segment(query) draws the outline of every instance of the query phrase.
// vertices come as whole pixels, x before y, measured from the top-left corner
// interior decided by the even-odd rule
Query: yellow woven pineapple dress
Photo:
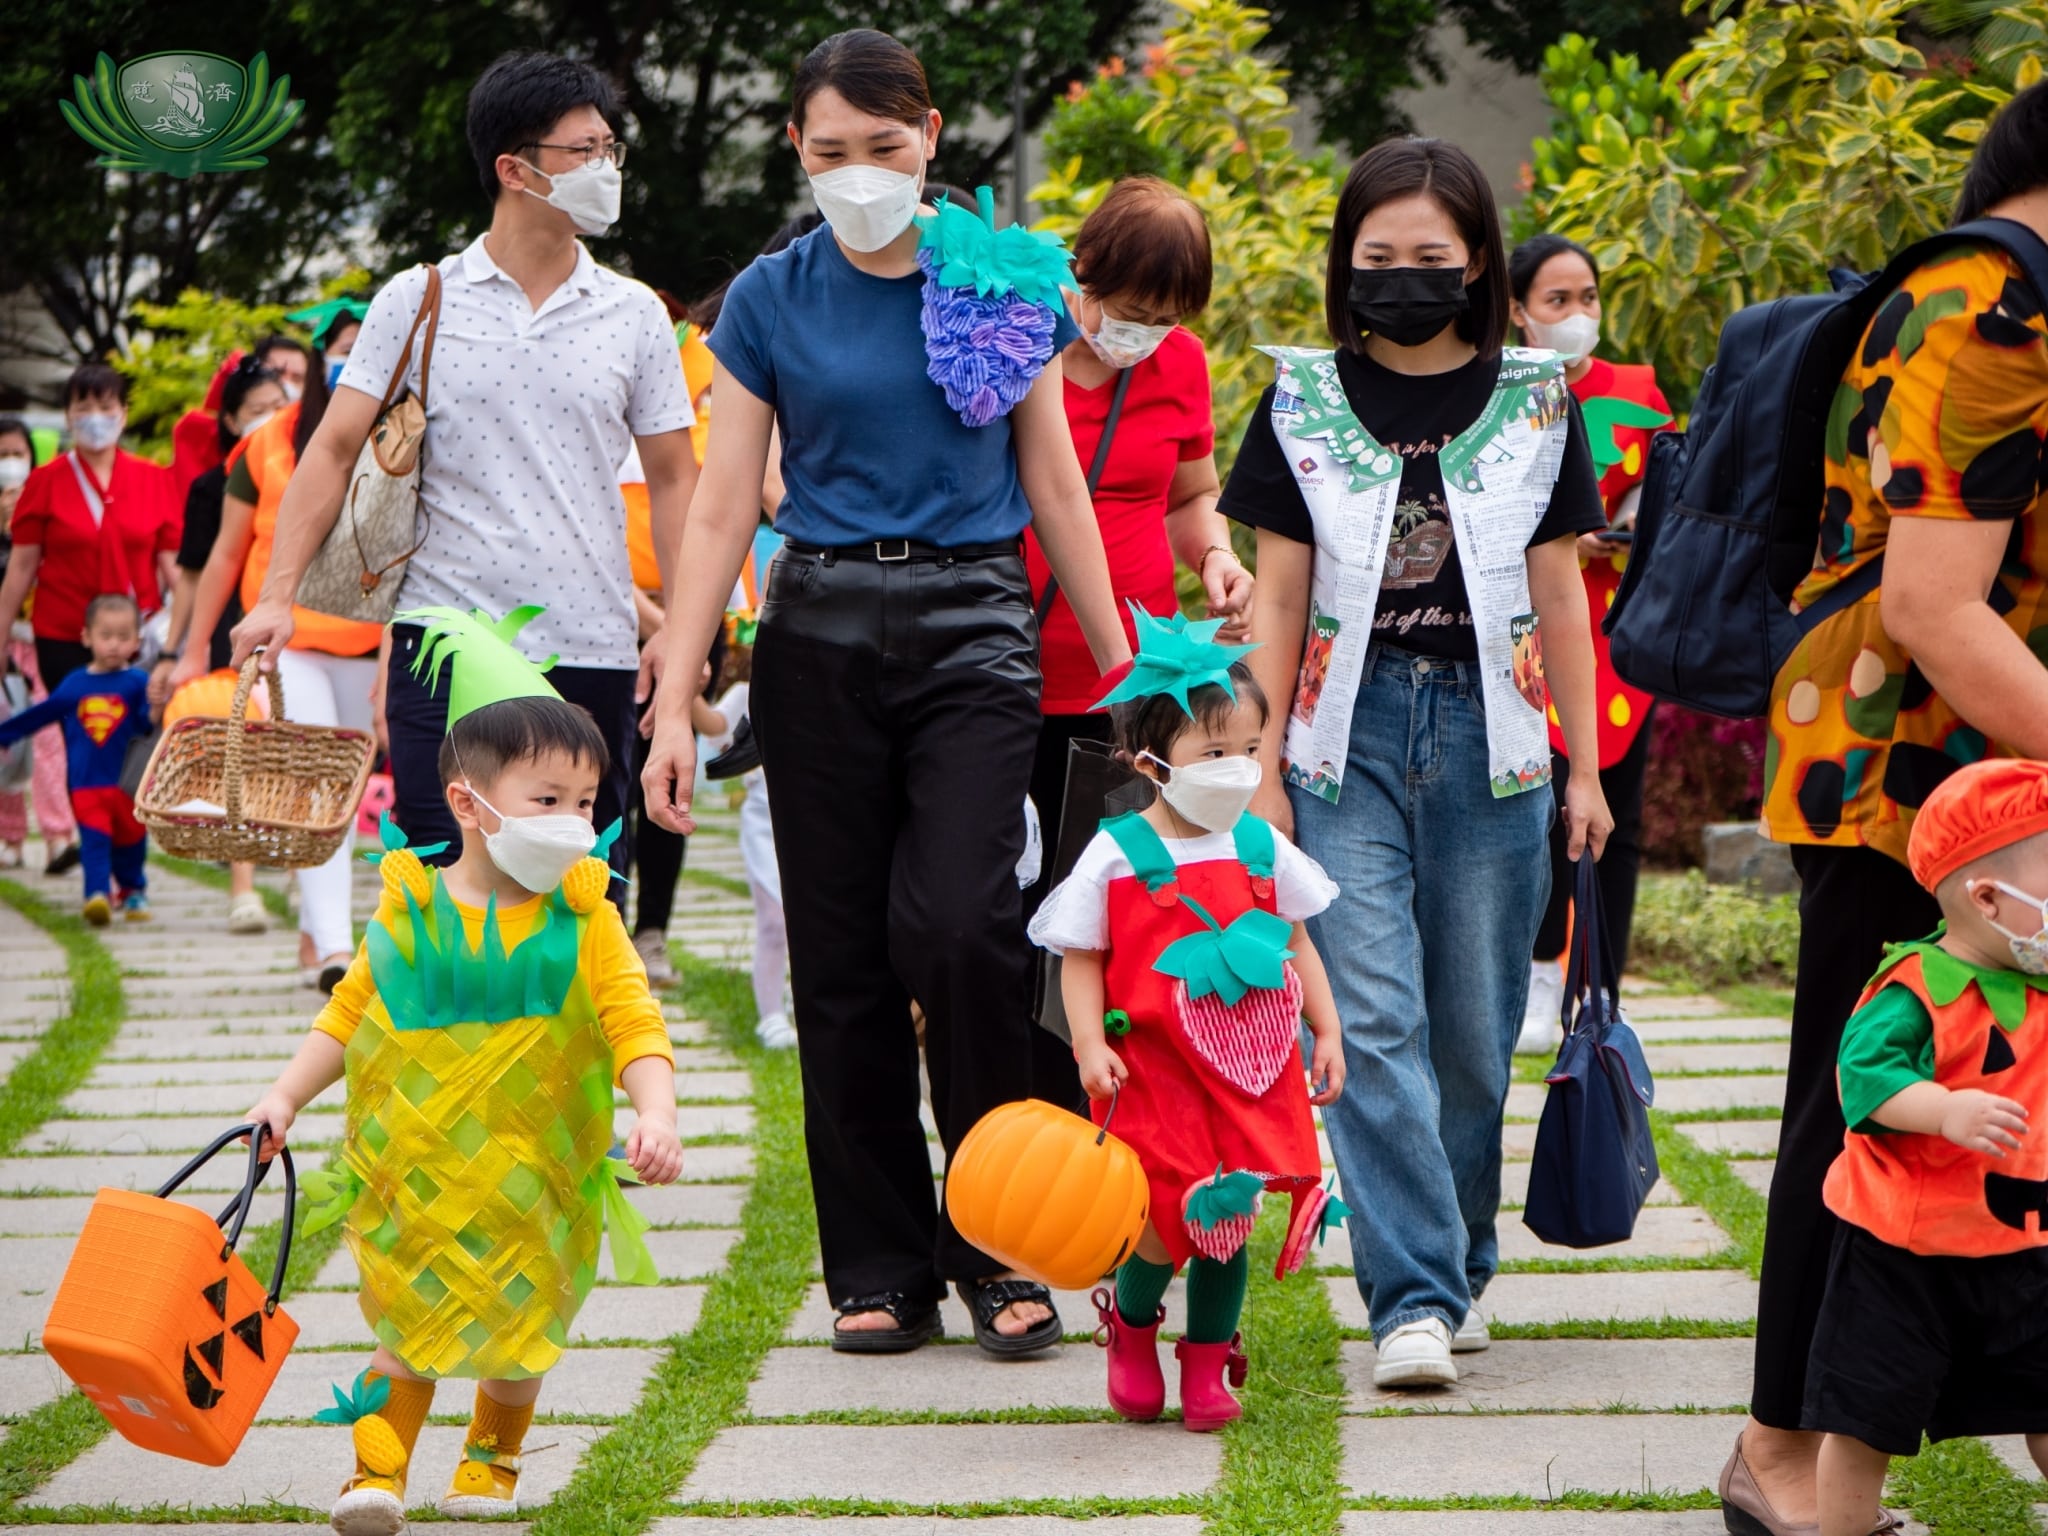
[[[615,1082],[621,1069],[645,1055],[674,1061],[665,1023],[617,909],[603,898],[611,872],[600,857],[583,860],[556,891],[506,907],[475,908],[457,901],[387,826],[383,897],[354,962],[314,1026],[344,1044],[347,1099],[340,1171],[325,1183],[314,1226],[346,1216],[346,1238],[361,1273],[360,1304],[378,1339],[418,1376],[515,1379],[541,1375],[555,1363],[596,1275],[601,1237],[609,1230],[619,1279],[650,1284],[656,1277],[640,1234],[646,1226],[617,1187],[627,1165],[612,1159]]]

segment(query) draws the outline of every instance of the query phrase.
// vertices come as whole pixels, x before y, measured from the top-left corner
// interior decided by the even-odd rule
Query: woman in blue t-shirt
[[[1062,1329],[1044,1287],[1012,1278],[955,1232],[935,1200],[919,1105],[919,1062],[909,1003],[922,1005],[932,1105],[947,1154],[988,1109],[1029,1095],[1028,966],[1015,873],[1039,721],[1036,634],[1020,536],[1031,525],[1104,671],[1129,660],[1098,531],[1064,414],[1058,349],[1077,334],[1063,312],[1052,329],[1050,359],[1013,408],[988,420],[987,392],[942,390],[926,370],[1002,371],[995,348],[945,369],[927,357],[919,208],[941,123],[916,56],[887,34],[859,29],[826,39],[797,70],[789,133],[828,225],[738,274],[710,339],[718,420],[675,568],[681,573],[644,785],[651,814],[687,833],[696,754],[686,705],[754,533],[773,429],[780,427],[784,550],[773,565],[761,610],[750,697],[783,868],[810,1168],[837,1350],[907,1351],[935,1335],[946,1282],[957,1285],[984,1350],[1012,1356],[1056,1344]]]

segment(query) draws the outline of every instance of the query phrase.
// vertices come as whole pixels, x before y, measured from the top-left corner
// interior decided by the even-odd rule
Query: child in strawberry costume
[[[2024,1434],[2035,1463],[2048,1474],[2048,1179],[2048,1139],[2030,1128],[2033,1115],[2048,1113],[2048,763],[1993,758],[1959,769],[1928,796],[1912,824],[1907,856],[1913,875],[1941,903],[1944,925],[1927,940],[1892,947],[1844,1030],[1837,1073],[1848,1132],[1823,1189],[1827,1206],[1840,1219],[1809,1362],[1802,1428],[1826,1432],[1817,1469],[1822,1536],[1859,1536],[1873,1529],[1889,1458],[1917,1453],[1923,1437]]]
[[[625,1182],[669,1183],[681,1171],[671,1042],[643,966],[606,891],[613,874],[603,857],[618,829],[599,837],[589,819],[608,750],[588,713],[564,701],[510,640],[540,609],[520,608],[501,620],[445,608],[402,616],[429,625],[416,667],[449,696],[449,728],[439,759],[445,797],[463,836],[460,857],[436,870],[385,819],[382,900],[355,959],[291,1064],[247,1116],[273,1152],[304,1105],[338,1079],[349,1087],[340,1155],[303,1184],[317,1202],[305,1230],[341,1220],[361,1278],[360,1306],[379,1343],[370,1368],[323,1418],[352,1425],[357,1463],[330,1515],[337,1536],[392,1536],[403,1529],[409,1461],[441,1376],[478,1379],[464,1455],[437,1507],[450,1519],[511,1515],[518,1508],[519,1457],[540,1387],[597,1275],[601,1244],[608,1238],[617,1279],[640,1284],[658,1279],[641,1234],[647,1226],[618,1189]],[[614,1083],[637,1112],[620,1159],[614,1158]]]
[[[1136,1151],[1151,1186],[1151,1222],[1117,1275],[1115,1298],[1096,1292],[1113,1409],[1128,1419],[1156,1419],[1165,1401],[1156,1347],[1165,1288],[1182,1263],[1189,1264],[1187,1335],[1178,1346],[1184,1426],[1212,1430],[1242,1413],[1222,1378],[1241,1385],[1246,1365],[1236,1328],[1246,1289],[1246,1244],[1263,1192],[1289,1192],[1295,1205],[1280,1272],[1300,1266],[1307,1244],[1343,1212],[1324,1190],[1311,1110],[1342,1093],[1344,1066],[1336,1007],[1322,966],[1301,925],[1338,895],[1324,871],[1245,807],[1256,788],[1268,703],[1239,656],[1251,648],[1214,643],[1218,622],[1157,621],[1138,611],[1139,657],[1109,696],[1120,754],[1160,789],[1151,807],[1104,823],[1066,880],[1048,897],[1029,928],[1035,943],[1064,956],[1062,987],[1078,1065],[1096,1117]],[[1310,1089],[1299,1059],[1303,1013],[1315,1037]]]

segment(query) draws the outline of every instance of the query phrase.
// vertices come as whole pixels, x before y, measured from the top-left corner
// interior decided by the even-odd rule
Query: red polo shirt
[[[41,546],[31,619],[37,637],[76,642],[83,628],[85,610],[93,598],[110,593],[132,594],[144,614],[154,613],[163,603],[155,561],[159,552],[177,550],[183,514],[174,497],[170,473],[158,465],[117,449],[108,482],[98,487],[104,516],[96,521],[79,478],[92,473],[69,452],[34,470],[21,489],[10,528],[14,544]]]
[[[1119,615],[1134,645],[1136,630],[1125,603],[1135,599],[1148,613],[1163,617],[1177,611],[1174,557],[1164,523],[1172,481],[1181,463],[1202,458],[1214,450],[1214,434],[1206,353],[1198,338],[1177,327],[1152,356],[1135,368],[1094,502]],[[1086,713],[1105,689],[1072,609],[1062,593],[1049,614],[1041,635],[1042,710],[1046,715]],[[1065,380],[1064,401],[1077,453],[1084,473],[1094,461],[1115,388],[1114,377],[1092,390]],[[1042,592],[1051,572],[1035,538],[1027,531],[1025,544],[1033,593]]]

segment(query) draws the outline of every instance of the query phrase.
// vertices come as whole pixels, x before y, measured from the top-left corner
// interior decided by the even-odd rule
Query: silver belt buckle
[[[908,539],[878,540],[873,543],[876,560],[881,563],[900,563],[908,560],[910,556],[910,548]],[[885,548],[892,544],[898,548],[898,553],[888,553]]]

